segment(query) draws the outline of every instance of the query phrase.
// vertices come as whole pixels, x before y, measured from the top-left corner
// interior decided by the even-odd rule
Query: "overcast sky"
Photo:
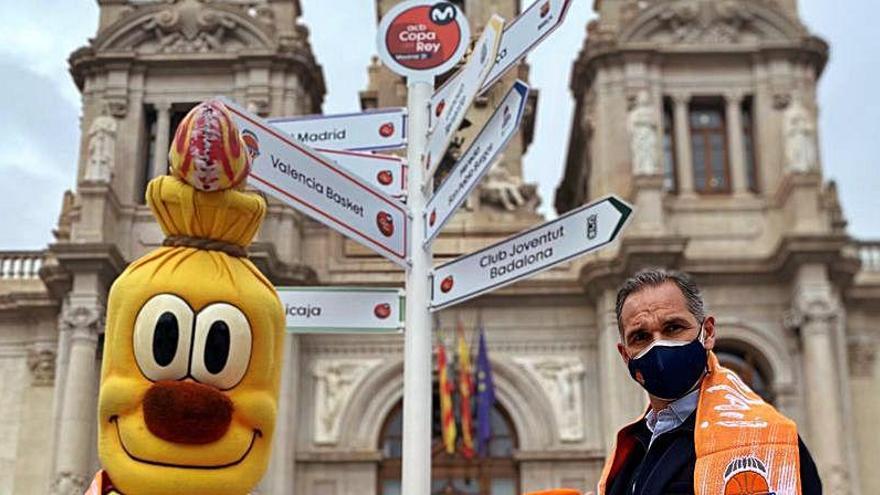
[[[64,189],[73,188],[79,139],[80,96],[67,71],[67,56],[96,33],[97,7],[95,0],[30,0],[26,2],[0,2],[0,16],[5,22],[0,34],[0,209],[0,249],[38,249],[50,242]],[[880,185],[879,162],[872,147],[880,143],[880,106],[877,91],[880,86],[880,36],[875,28],[876,0],[847,0],[843,10],[840,2],[828,0],[802,0],[801,13],[808,27],[831,43],[832,57],[820,84],[820,135],[825,177],[836,179],[851,233],[858,238],[880,240],[880,215],[876,215]],[[568,87],[571,63],[582,45],[586,23],[592,16],[592,0],[575,0],[565,24],[530,54],[532,86],[541,89],[535,139],[524,161],[525,180],[539,183],[544,213],[551,214],[552,197],[564,165],[573,102]],[[323,110],[327,113],[358,111],[358,91],[366,87],[366,68],[375,49],[374,1],[368,0],[301,0],[316,56],[324,69],[328,92]]]

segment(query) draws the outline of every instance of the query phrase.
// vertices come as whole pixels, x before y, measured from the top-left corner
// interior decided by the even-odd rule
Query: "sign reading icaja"
[[[470,39],[469,26],[460,9],[454,3],[439,1],[413,0],[396,5],[383,17],[378,30],[380,58],[393,71],[409,77],[430,76],[444,72],[452,68],[463,55]]]

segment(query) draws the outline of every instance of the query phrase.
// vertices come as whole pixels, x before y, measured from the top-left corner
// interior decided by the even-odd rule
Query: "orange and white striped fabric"
[[[733,372],[721,366],[713,352],[709,352],[708,372],[701,385],[694,435],[696,458],[694,478],[694,494],[699,495],[736,495],[772,493],[778,495],[800,495],[800,465],[796,424],[782,415],[758,396]],[[632,431],[638,420],[620,430],[613,453],[607,459],[597,490],[597,495],[605,495],[608,480],[619,474],[636,441]]]
[[[797,429],[793,421],[783,416],[751,390],[734,372],[721,366],[713,352],[709,355],[709,372],[701,387],[695,427],[695,446],[697,458],[694,476],[694,491],[698,494],[718,494],[729,495],[771,493],[778,495],[801,495],[800,466]]]

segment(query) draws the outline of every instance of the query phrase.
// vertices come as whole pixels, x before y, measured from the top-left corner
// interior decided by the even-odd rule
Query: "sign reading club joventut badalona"
[[[467,485],[469,492],[508,495],[559,485],[587,490],[596,480],[617,428],[639,414],[646,400],[619,360],[614,305],[617,286],[639,267],[660,266],[689,271],[704,289],[710,311],[718,317],[718,357],[797,425],[820,470],[826,494],[880,494],[880,430],[880,376],[875,359],[880,325],[880,244],[849,237],[834,185],[824,177],[818,147],[816,86],[828,61],[829,47],[800,21],[796,0],[595,0],[585,42],[567,77],[575,110],[568,136],[551,137],[568,151],[555,197],[538,198],[535,185],[524,181],[522,158],[534,138],[543,89],[527,91],[519,126],[469,195],[438,200],[433,248],[437,285],[452,274],[447,296],[451,302],[461,290],[473,298],[438,311],[439,334],[449,347],[459,318],[469,339],[483,322],[496,393],[489,460],[470,460],[435,449],[432,473],[436,490]],[[352,114],[380,111],[375,143],[352,143],[356,126],[375,122],[343,120],[297,129],[300,117],[320,113],[326,90],[324,75],[310,45],[310,31],[334,29],[333,24],[304,26],[300,2],[216,0],[101,1],[98,31],[68,58],[72,76],[82,95],[81,146],[69,164],[77,186],[65,195],[52,243],[36,251],[0,251],[0,451],[0,494],[82,494],[96,471],[96,401],[108,287],[128,263],[163,243],[163,236],[143,200],[146,181],[165,171],[170,135],[192,105],[217,95],[284,127],[316,149],[337,150],[330,166],[370,166],[372,146],[384,154],[401,153],[405,81],[377,61],[365,68],[369,79]],[[258,493],[334,494],[399,494],[403,334],[289,333],[272,459]],[[269,196],[268,214],[249,255],[275,286],[403,287],[403,269],[385,256]],[[482,291],[504,278],[559,256],[572,236],[586,236],[587,220],[565,225],[565,214],[614,194],[635,207],[626,229],[606,247],[494,291]],[[519,78],[528,85],[528,66],[522,63],[496,79],[469,110],[436,166],[437,193]],[[510,22],[534,7],[536,40],[570,2],[461,1],[474,40],[494,13]],[[391,157],[354,181],[400,196],[403,165]],[[545,222],[536,210],[540,202],[553,203],[562,223],[498,245]],[[390,292],[377,314],[397,329],[400,294]],[[390,206],[381,228],[398,236],[406,219]],[[473,254],[474,270],[455,270],[456,259]],[[396,2],[377,0],[376,23]],[[396,239],[379,234],[376,239],[394,251]],[[324,311],[305,319],[315,322],[333,315]],[[278,162],[278,175],[296,181]],[[363,207],[364,224],[377,222]]]

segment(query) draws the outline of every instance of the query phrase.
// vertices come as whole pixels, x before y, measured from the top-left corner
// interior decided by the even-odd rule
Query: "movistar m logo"
[[[444,25],[453,21],[456,17],[456,10],[455,6],[448,2],[439,2],[431,7],[430,14],[430,18],[435,24]]]

